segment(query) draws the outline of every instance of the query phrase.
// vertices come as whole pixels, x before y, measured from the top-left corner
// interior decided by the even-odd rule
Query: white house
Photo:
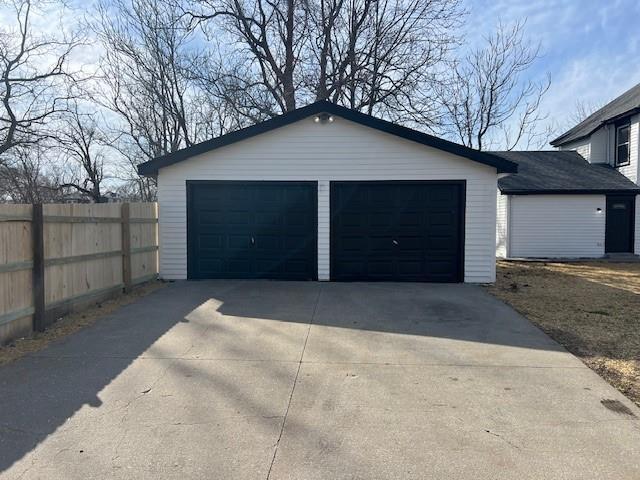
[[[498,257],[517,258],[595,258],[613,254],[640,254],[640,190],[638,186],[640,141],[640,83],[550,143],[560,151],[538,152],[498,152],[497,155],[518,163],[518,173],[498,180],[496,252]]]
[[[158,188],[161,276],[166,279],[207,278],[248,278],[470,282],[491,282],[495,280],[496,194],[498,175],[517,172],[517,165],[507,158],[474,150],[329,103],[318,102],[262,123],[144,163],[139,168],[140,174],[157,176]]]

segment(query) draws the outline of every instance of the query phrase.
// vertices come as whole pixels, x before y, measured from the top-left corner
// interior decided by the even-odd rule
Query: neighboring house
[[[634,222],[636,195],[640,194],[640,188],[609,165],[603,164],[589,164],[578,152],[566,151],[501,152],[497,154],[518,164],[518,173],[500,178],[498,184],[496,236],[497,248],[496,255],[501,258],[593,258],[602,257],[607,253],[640,251],[640,233],[634,231],[640,224],[640,219]]]
[[[267,121],[139,165],[140,174],[158,177],[160,273],[164,279],[207,278],[248,278],[470,282],[491,282],[495,280],[496,191],[499,174],[515,173],[518,166],[508,158],[481,152],[326,102],[318,102]]]
[[[640,88],[640,83],[595,112],[567,132],[550,142],[554,146],[562,150],[570,150],[577,151],[589,162],[593,164],[606,164],[611,165],[636,184],[640,184],[639,169]]]
[[[497,256],[511,258],[561,258],[602,257],[608,254],[629,253],[640,254],[640,214],[639,161],[640,83],[594,113],[570,130],[550,143],[561,151],[543,152],[511,152],[497,154],[520,164],[517,175],[501,178],[499,182],[497,226]]]

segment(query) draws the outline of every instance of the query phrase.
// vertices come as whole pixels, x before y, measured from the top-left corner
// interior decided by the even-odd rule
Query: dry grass
[[[591,368],[640,406],[640,263],[613,263],[602,261],[573,263],[499,262],[496,285],[488,287],[490,292],[511,305],[571,352],[579,357]]]
[[[136,288],[130,293],[122,295],[116,298],[99,303],[92,307],[64,316],[49,327],[43,332],[35,332],[32,336],[16,340],[8,345],[0,347],[0,366],[13,361],[29,353],[40,351],[51,342],[67,336],[95,323],[98,319],[112,312],[125,305],[132,303],[137,299],[165,286],[161,281],[147,283]]]

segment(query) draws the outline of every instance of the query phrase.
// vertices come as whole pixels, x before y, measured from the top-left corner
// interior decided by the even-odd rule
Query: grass
[[[640,263],[612,263],[604,261],[576,262],[569,263],[507,262],[498,262],[496,284],[487,288],[492,294],[508,303],[557,341],[629,398],[640,406]]]
[[[157,281],[144,284],[137,287],[131,292],[97,304],[81,311],[72,313],[61,318],[42,332],[35,332],[29,337],[18,339],[4,346],[0,346],[0,366],[11,362],[29,353],[40,351],[46,347],[49,343],[67,336],[95,323],[100,318],[164,286],[162,282]]]

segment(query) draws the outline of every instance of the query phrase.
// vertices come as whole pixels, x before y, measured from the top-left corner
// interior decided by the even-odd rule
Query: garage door
[[[315,279],[317,275],[317,184],[313,182],[188,182],[188,276],[193,279],[222,278]]]
[[[335,280],[458,282],[463,280],[463,248],[464,182],[334,182],[331,186],[331,277]]]

